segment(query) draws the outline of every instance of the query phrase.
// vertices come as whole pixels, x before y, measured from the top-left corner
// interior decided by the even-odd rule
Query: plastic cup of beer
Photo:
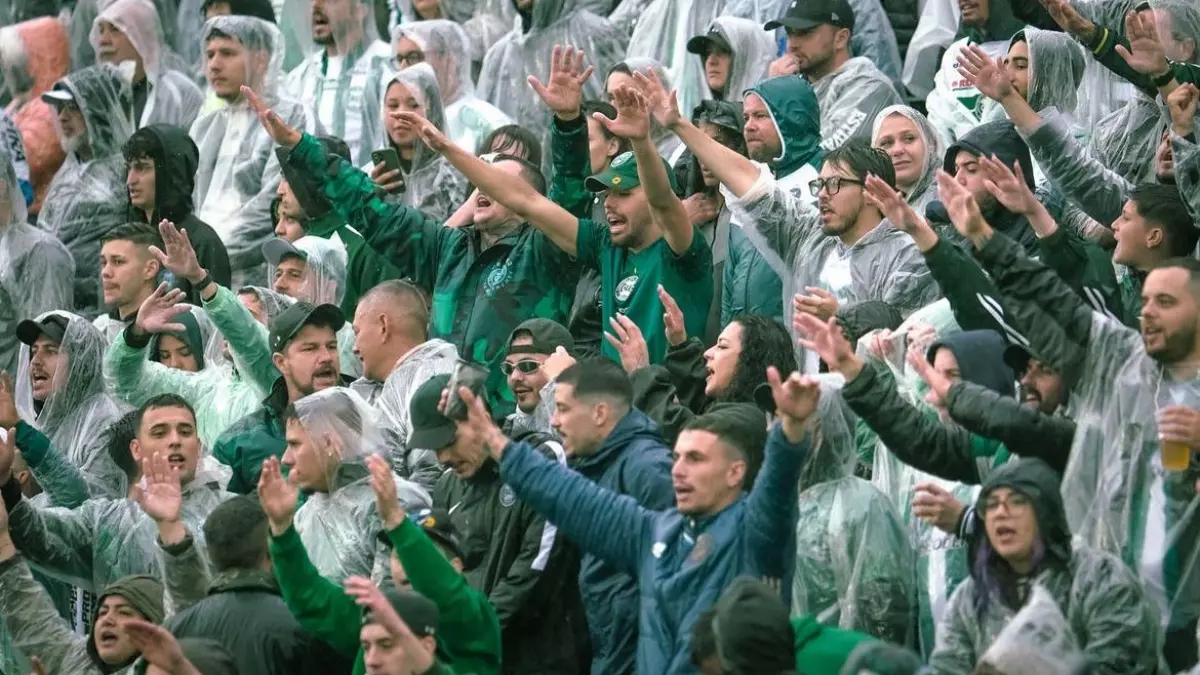
[[[1183,443],[1164,440],[1160,442],[1161,448],[1161,459],[1164,470],[1179,472],[1185,471],[1190,467],[1191,448]]]

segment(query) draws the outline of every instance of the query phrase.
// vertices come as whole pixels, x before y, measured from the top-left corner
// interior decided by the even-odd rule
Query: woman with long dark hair
[[[1143,675],[1158,673],[1160,632],[1158,611],[1147,599],[1137,576],[1117,556],[1084,546],[1074,549],[1059,488],[1059,476],[1050,466],[1038,459],[1024,459],[1006,464],[991,474],[980,493],[975,510],[984,525],[985,535],[973,547],[971,575],[953,593],[929,664],[936,675],[969,675],[997,636],[1029,599],[1034,585],[1041,585],[1054,598],[1091,663],[1093,673]]]

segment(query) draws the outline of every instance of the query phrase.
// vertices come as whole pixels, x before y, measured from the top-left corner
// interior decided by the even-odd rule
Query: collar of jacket
[[[273,572],[262,570],[241,570],[228,570],[216,575],[209,584],[208,595],[231,592],[246,591],[265,591],[279,596],[280,591]]]
[[[632,408],[618,423],[603,441],[600,447],[595,453],[570,463],[573,469],[590,478],[597,479],[612,465],[631,443],[650,425],[655,424],[642,413]]]
[[[500,469],[499,465],[492,457],[488,456],[478,470],[470,478],[464,479],[466,484],[477,487],[488,485],[500,479]]]
[[[290,402],[287,385],[284,378],[281,374],[275,381],[269,394],[262,402],[263,408],[277,416],[281,416]],[[349,387],[354,380],[343,373],[339,374],[340,381],[338,386]]]
[[[684,525],[684,533],[694,539],[704,532],[718,519],[736,505],[740,503],[747,496],[744,491],[732,502],[727,507],[716,513],[705,516],[696,517],[692,516],[685,516]]]
[[[332,494],[345,487],[363,479],[369,475],[369,471],[364,463],[352,461],[343,461],[337,468],[330,484],[329,494]]]
[[[511,247],[530,226],[528,223],[523,223],[509,233],[496,240],[493,245],[485,249],[483,248],[482,235],[474,225],[469,225],[472,245],[478,255],[503,245]]]

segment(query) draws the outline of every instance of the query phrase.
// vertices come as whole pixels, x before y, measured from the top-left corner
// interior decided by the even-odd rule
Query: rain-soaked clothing
[[[763,30],[760,23],[731,16],[721,16],[711,21],[704,34],[718,34],[730,45],[732,58],[724,89],[720,96],[716,96],[706,85],[704,98],[718,98],[725,101],[741,101],[745,91],[754,87],[766,77],[770,63],[776,58],[777,46],[769,33]],[[692,57],[700,61],[702,77],[705,54]]]
[[[105,390],[102,372],[103,354],[106,347],[103,336],[90,323],[78,316],[57,310],[36,317],[39,323],[48,316],[57,316],[68,323],[60,348],[59,368],[68,368],[66,373],[42,373],[53,380],[60,379],[61,385],[40,404],[32,398],[30,347],[21,345],[15,388],[16,404],[21,417],[48,437],[55,449],[84,475],[90,495],[97,497],[113,497],[126,494],[126,477],[109,456],[103,432],[124,413]]]
[[[0,44],[4,45],[4,68],[0,68],[0,78],[13,100],[4,108],[21,134],[29,166],[29,178],[34,189],[34,197],[29,202],[29,213],[38,214],[51,181],[65,158],[56,127],[57,111],[39,97],[70,70],[70,60],[66,30],[61,22],[53,18],[41,18],[14,25],[0,26]]]
[[[401,174],[407,189],[397,198],[404,204],[422,212],[431,219],[444,222],[455,212],[467,196],[467,180],[448,160],[430,148],[417,136],[412,142],[412,157],[407,163],[401,156]],[[449,133],[437,79],[433,70],[427,64],[417,64],[386,78],[379,98],[384,104],[383,116],[388,116],[390,111],[386,110],[387,93],[394,85],[406,89],[409,95],[417,101],[420,112],[437,128],[444,133]],[[386,121],[381,120],[378,147],[399,149],[386,131]]]
[[[1059,475],[1039,460],[1020,460],[996,470],[984,485],[976,502],[976,513],[982,513],[990,492],[1004,486],[1024,495],[1031,501],[1045,553],[1035,572],[1029,576],[1016,574],[992,547],[980,541],[982,563],[972,568],[971,577],[962,583],[952,596],[930,663],[934,675],[967,675],[1028,599],[1029,582],[1045,587],[1058,605],[1087,654],[1091,672],[1108,674],[1155,675],[1159,672],[1159,637],[1157,609],[1148,601],[1136,574],[1122,564],[1118,556],[1085,546],[1071,547],[1071,533],[1058,484]]]
[[[880,111],[889,106],[899,104],[903,102],[892,83],[869,58],[860,56],[852,58],[835,71],[817,81],[813,86],[820,105],[821,129],[821,147],[827,151],[838,147],[853,139],[869,140],[873,122]]]
[[[1200,383],[1196,380],[1172,380],[1161,364],[1146,354],[1139,332],[1091,309],[1052,271],[1025,257],[1008,239],[995,236],[976,254],[1010,304],[1033,304],[1062,329],[1041,344],[1032,344],[1033,351],[1061,352],[1064,340],[1087,347],[1083,362],[1065,373],[1071,396],[1070,410],[1079,428],[1061,484],[1067,519],[1078,542],[1120,556],[1139,576],[1165,630],[1167,640],[1195,640],[1194,625],[1200,613],[1200,583],[1182,574],[1181,566],[1195,550],[1194,514],[1187,507],[1194,497],[1195,476],[1190,472],[1170,472],[1163,470],[1155,421],[1158,410],[1170,404],[1200,405]],[[1023,315],[1014,311],[1014,322]]]
[[[680,110],[691,111],[701,100],[712,97],[706,82],[703,63],[686,49],[686,44],[692,37],[705,34],[710,23],[722,14],[722,0],[653,0],[641,12],[634,25],[626,54],[626,58],[648,58],[662,64],[677,93]]]
[[[30,181],[29,165],[23,141],[19,131],[7,112],[0,110],[0,155],[11,163],[16,179],[16,185],[26,204],[33,200],[33,187]]]
[[[1005,39],[980,43],[965,37],[950,45],[943,55],[940,66],[934,78],[934,87],[925,100],[929,121],[937,131],[943,145],[951,144],[978,125],[988,100],[973,84],[958,73],[957,68],[960,53],[968,44],[980,47],[992,59],[1006,57],[1010,36],[1003,36]]]
[[[889,153],[889,148],[880,148],[880,132],[883,122],[892,115],[899,115],[913,122],[925,148],[920,177],[915,185],[905,193],[906,201],[919,213],[923,213],[926,206],[937,198],[937,189],[935,183],[937,169],[942,166],[944,151],[940,138],[928,118],[912,108],[902,105],[885,107],[874,119],[871,137],[871,145]]]
[[[489,378],[486,386],[495,416],[504,417],[516,406],[506,380],[497,365],[503,358],[511,331],[524,320],[537,317],[564,323],[578,276],[572,261],[545,236],[527,224],[484,250],[475,227],[447,228],[416,210],[381,199],[371,178],[341,159],[328,157],[317,140],[307,134],[291,152],[289,160],[314,184],[308,189],[324,195],[370,245],[389,259],[408,277],[423,288],[432,290],[433,302],[430,336],[453,343],[461,356],[489,366]]]
[[[225,245],[229,257],[235,284],[258,283],[257,272],[262,269],[261,244],[274,235],[270,207],[282,176],[274,151],[275,145],[245,101],[240,98],[197,119],[189,133],[199,151],[194,197],[196,216],[213,227]],[[253,62],[252,54],[266,52],[268,61],[264,72],[246,72],[246,81],[285,122],[294,127],[303,126],[305,112],[300,104],[281,97],[278,92],[283,56],[279,28],[260,19],[243,16],[217,16],[206,23],[202,42],[206,44],[213,30],[232,36],[248,51],[247,60]]]
[[[436,75],[445,115],[445,132],[455,143],[472,152],[476,152],[480,143],[495,129],[512,123],[512,119],[505,113],[477,95],[472,70],[472,41],[464,27],[451,20],[430,20],[398,25],[392,32],[392,48],[402,36],[416,43],[424,54],[425,62],[432,67]]]
[[[99,50],[100,23],[104,22],[116,27],[131,43],[143,61],[144,79],[132,85],[132,100],[128,102],[135,129],[154,123],[170,124],[187,128],[194,122],[203,103],[203,93],[185,73],[168,68],[165,57],[171,48],[161,41],[161,30],[158,12],[149,0],[117,0],[101,10],[92,25],[89,38],[93,49]]]
[[[478,81],[478,95],[510,116],[518,124],[539,134],[543,147],[547,146],[551,114],[528,84],[527,76],[534,75],[544,82],[549,78],[550,58],[555,44],[570,44],[583,51],[596,74],[585,83],[582,93],[586,99],[602,100],[603,83],[598,74],[606,73],[625,56],[626,35],[606,19],[582,8],[579,0],[562,0],[551,2],[534,2],[531,14],[521,14],[512,29],[487,52]]]
[[[17,373],[21,345],[16,335],[16,326],[21,321],[54,309],[73,307],[73,292],[74,262],[68,251],[60,241],[28,223],[25,197],[20,190],[14,167],[7,157],[0,156],[0,212],[8,211],[7,222],[0,222],[0,368],[10,373]]]
[[[120,150],[134,129],[127,115],[128,85],[116,68],[107,64],[100,64],[67,75],[56,85],[70,92],[81,111],[87,128],[86,141],[91,156],[86,159],[76,149],[69,153],[50,185],[38,222],[39,227],[57,236],[71,252],[76,264],[74,307],[82,314],[90,318],[100,313],[102,305],[99,278],[100,241],[110,230],[126,221],[125,194],[125,163]],[[76,147],[82,140],[63,138],[63,147]]]

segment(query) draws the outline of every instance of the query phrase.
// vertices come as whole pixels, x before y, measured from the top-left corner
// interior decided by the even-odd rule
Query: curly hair
[[[766,380],[767,366],[775,366],[784,377],[798,369],[791,337],[783,326],[774,319],[763,315],[742,314],[734,317],[731,322],[741,325],[741,349],[733,375],[727,388],[715,397],[720,402],[754,402],[754,390]]]

